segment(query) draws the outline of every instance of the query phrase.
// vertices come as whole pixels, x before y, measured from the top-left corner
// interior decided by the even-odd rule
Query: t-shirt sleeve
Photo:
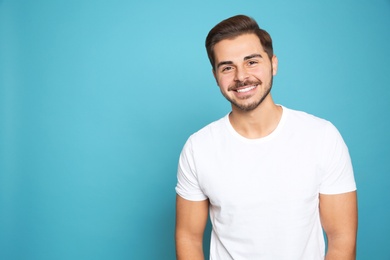
[[[194,159],[191,140],[189,139],[186,143],[180,155],[178,166],[177,178],[176,193],[183,198],[188,200],[195,201],[199,201],[206,200],[207,198],[200,187],[198,182],[198,178],[194,161]]]
[[[323,141],[322,164],[322,172],[320,188],[320,193],[325,194],[338,194],[356,190],[356,185],[354,177],[352,164],[348,149],[342,137],[339,132],[333,124],[328,123],[326,127],[325,136]]]

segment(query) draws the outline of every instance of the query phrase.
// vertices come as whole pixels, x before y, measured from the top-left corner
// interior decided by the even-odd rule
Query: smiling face
[[[242,111],[251,111],[258,107],[262,102],[273,102],[269,94],[272,86],[273,77],[277,71],[277,59],[275,55],[270,60],[263,48],[258,37],[254,34],[244,34],[232,39],[223,40],[214,45],[214,49],[215,65],[214,76],[221,91],[227,100],[231,102],[233,110],[238,109]]]

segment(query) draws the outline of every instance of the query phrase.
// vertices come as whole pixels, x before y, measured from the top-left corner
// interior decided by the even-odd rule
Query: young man
[[[216,81],[222,93],[231,104],[233,110],[221,119],[210,124],[191,136],[186,143],[180,156],[178,171],[176,227],[177,258],[181,260],[192,259],[203,259],[202,239],[209,211],[212,224],[212,233],[210,249],[210,259],[218,260],[239,259],[284,259],[293,260],[340,259],[344,260],[355,259],[357,224],[356,186],[348,150],[336,128],[328,121],[275,104],[270,93],[273,77],[277,73],[278,61],[273,51],[271,38],[267,32],[259,28],[256,22],[247,16],[239,15],[223,21],[214,27],[207,36],[206,47]],[[326,233],[328,240],[328,250],[325,257],[325,246],[322,229]]]

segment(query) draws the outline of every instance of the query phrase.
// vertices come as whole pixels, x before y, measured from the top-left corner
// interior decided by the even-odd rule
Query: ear
[[[278,67],[278,60],[276,56],[274,55],[271,60],[272,64],[272,73],[274,77],[277,73]]]

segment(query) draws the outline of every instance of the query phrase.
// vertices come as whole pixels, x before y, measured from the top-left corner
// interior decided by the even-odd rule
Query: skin
[[[209,202],[208,200],[200,201],[188,201],[178,195],[176,197],[176,229],[175,233],[176,245],[176,254],[177,260],[204,260],[203,245],[203,236],[207,221]]]
[[[356,259],[356,241],[358,220],[357,199],[357,194],[355,190],[354,192],[332,195],[326,195],[320,194],[319,198],[320,216],[322,225],[328,239],[328,251],[325,260],[336,260],[340,259],[345,260],[352,260]]]
[[[235,130],[244,137],[252,139],[267,136],[278,126],[282,113],[282,108],[275,104],[270,93],[273,76],[277,74],[278,61],[275,55],[270,59],[264,51],[259,40],[255,34],[244,34],[233,39],[224,40],[216,44],[214,48],[215,58],[215,69],[213,73],[221,92],[232,105],[232,111],[229,116],[230,121]],[[328,249],[326,260],[340,259],[344,260],[355,259],[356,249],[357,217],[357,211],[356,192],[333,195],[319,195],[320,212],[321,222],[328,239]],[[202,245],[204,230],[207,222],[209,202],[208,200],[197,202],[186,200],[177,195],[176,222],[176,247],[178,260],[193,260],[204,259]]]

